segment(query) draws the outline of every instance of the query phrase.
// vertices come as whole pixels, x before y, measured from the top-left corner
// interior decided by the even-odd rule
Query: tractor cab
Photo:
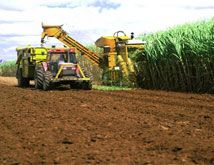
[[[52,48],[48,50],[48,55],[47,59],[48,61],[57,62],[69,63],[73,63],[76,64],[77,62],[76,56],[75,53],[75,49],[73,48],[74,49],[60,48]]]
[[[77,67],[77,61],[76,57],[75,50],[74,48],[69,49],[67,48],[52,48],[48,50],[48,52],[46,64],[47,64],[46,69],[47,70],[51,72],[53,76],[56,76],[59,71],[60,70],[60,75],[57,76],[74,76],[76,75]],[[61,68],[61,71],[60,69]]]

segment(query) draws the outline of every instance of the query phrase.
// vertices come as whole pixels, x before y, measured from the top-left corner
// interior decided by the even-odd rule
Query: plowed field
[[[94,90],[90,91],[78,90],[70,90],[67,88],[61,88],[47,92],[36,90],[32,87],[23,89],[18,87],[8,79],[1,78],[0,89],[0,164],[109,164],[214,164],[214,95],[204,94],[191,94],[171,92],[146,90],[116,91],[102,91]]]

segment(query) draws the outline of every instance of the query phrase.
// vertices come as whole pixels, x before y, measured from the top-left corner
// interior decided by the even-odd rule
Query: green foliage
[[[8,61],[6,62],[0,63],[0,76],[6,76],[10,77],[15,76],[16,72],[16,62],[14,61]]]
[[[84,57],[80,55],[79,54],[78,59],[81,65],[82,66],[89,72],[93,75],[93,83],[97,84],[101,84],[102,78],[101,79],[102,75],[102,70],[97,66],[92,64],[89,60]],[[99,54],[103,51],[102,50],[94,45],[88,45],[87,48],[89,48],[89,49],[97,54]]]
[[[118,90],[131,90],[132,88],[125,87],[115,86],[111,86],[97,85],[93,85],[93,89],[100,90],[105,90],[109,91]]]
[[[138,71],[138,77],[139,83],[142,87],[147,88],[173,90],[187,91],[200,92],[214,92],[214,19],[210,19],[212,20],[187,24],[170,29],[166,31],[162,31],[154,34],[142,35],[141,38],[147,42],[144,52],[137,52],[134,57],[135,59]]]

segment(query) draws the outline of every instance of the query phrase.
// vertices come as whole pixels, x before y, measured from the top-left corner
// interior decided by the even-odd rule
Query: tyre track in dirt
[[[178,93],[171,93],[171,95],[162,95],[158,94],[148,95],[144,95],[144,99],[138,96],[142,96],[142,92],[140,93],[137,92],[142,91],[144,90],[140,90],[136,92],[135,91],[131,92],[129,96],[129,91],[123,91],[120,93],[115,92],[111,92],[108,94],[115,98],[130,99],[132,99],[132,101],[143,101],[144,103],[148,103],[161,104],[169,106],[171,105],[174,106],[174,105],[179,106],[186,106],[194,108],[198,108],[198,106],[200,106],[207,109],[213,110],[214,108],[214,107],[212,104],[214,101],[214,99],[212,98],[204,100],[199,98],[195,98],[190,95],[194,95],[193,94],[189,94],[190,96],[188,97],[184,95],[189,95],[187,94],[183,95],[186,97],[176,97],[177,94],[180,94]],[[107,95],[104,93],[96,93],[99,95]],[[158,90],[157,93],[159,92]]]
[[[125,96],[122,94],[114,93],[110,93],[110,98],[114,98],[111,102],[112,102],[112,106],[115,107],[114,104],[126,104],[126,101],[130,99],[131,100],[132,98],[132,105],[129,105],[129,108],[132,108],[132,111],[129,113],[139,113],[140,111],[147,112],[154,115],[154,116],[158,116],[161,118],[167,117],[168,118],[172,117],[172,119],[176,119],[176,117],[179,123],[180,119],[182,121],[190,117],[194,117],[195,118],[195,122],[199,121],[199,118],[209,118],[208,114],[210,117],[213,113],[214,106],[210,104],[214,103],[210,99],[209,102],[205,104],[201,102],[201,104],[197,102],[198,105],[194,106],[190,104],[189,105],[190,101],[182,99],[171,102],[172,101],[167,98],[168,102],[166,101],[158,101],[163,98],[157,98],[153,97],[149,98],[147,97],[141,98],[130,96]],[[206,108],[206,110],[207,116],[202,116],[204,115],[199,113],[199,116],[195,116],[195,108],[198,108],[198,112],[199,111],[203,110],[203,114]],[[104,93],[97,92],[96,95],[97,96],[101,98],[101,97],[105,97]],[[175,105],[180,107],[178,112],[174,112],[173,108]],[[156,107],[160,107],[161,105],[161,108],[165,108],[163,112],[159,111],[156,110]],[[190,114],[187,116],[183,115],[185,111],[189,111]],[[179,101],[183,101],[184,103],[182,107],[181,104],[174,104],[178,102]],[[91,97],[85,96],[86,97],[88,102],[92,101]],[[141,107],[136,106],[134,105],[139,105],[142,104],[145,106]],[[76,97],[77,100],[81,98]],[[195,100],[191,101],[192,102]]]

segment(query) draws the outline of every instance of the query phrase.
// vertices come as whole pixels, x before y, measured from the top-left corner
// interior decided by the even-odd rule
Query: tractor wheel
[[[82,86],[83,89],[87,90],[91,90],[92,89],[92,85],[91,81],[83,81]]]
[[[29,85],[30,80],[26,78],[25,79],[22,75],[22,70],[20,67],[17,72],[17,76],[18,84],[19,87],[28,87]]]
[[[51,87],[50,80],[52,76],[51,72],[47,71],[45,73],[44,71],[43,78],[43,90],[48,91],[46,90],[50,90]]]
[[[70,88],[73,89],[82,89],[82,84],[78,82],[73,82],[71,83],[70,84]]]
[[[91,90],[92,89],[92,85],[93,75],[89,72],[83,67],[81,67],[83,72],[85,76],[85,77],[90,78],[90,81],[83,81],[82,84],[82,88],[86,90]]]
[[[82,70],[85,76],[85,77],[90,78],[91,83],[93,80],[93,75],[89,72],[83,67],[81,67]]]
[[[42,89],[43,87],[43,73],[42,69],[39,69],[39,68],[35,70],[35,78],[34,76],[35,82],[35,88],[38,89]]]

